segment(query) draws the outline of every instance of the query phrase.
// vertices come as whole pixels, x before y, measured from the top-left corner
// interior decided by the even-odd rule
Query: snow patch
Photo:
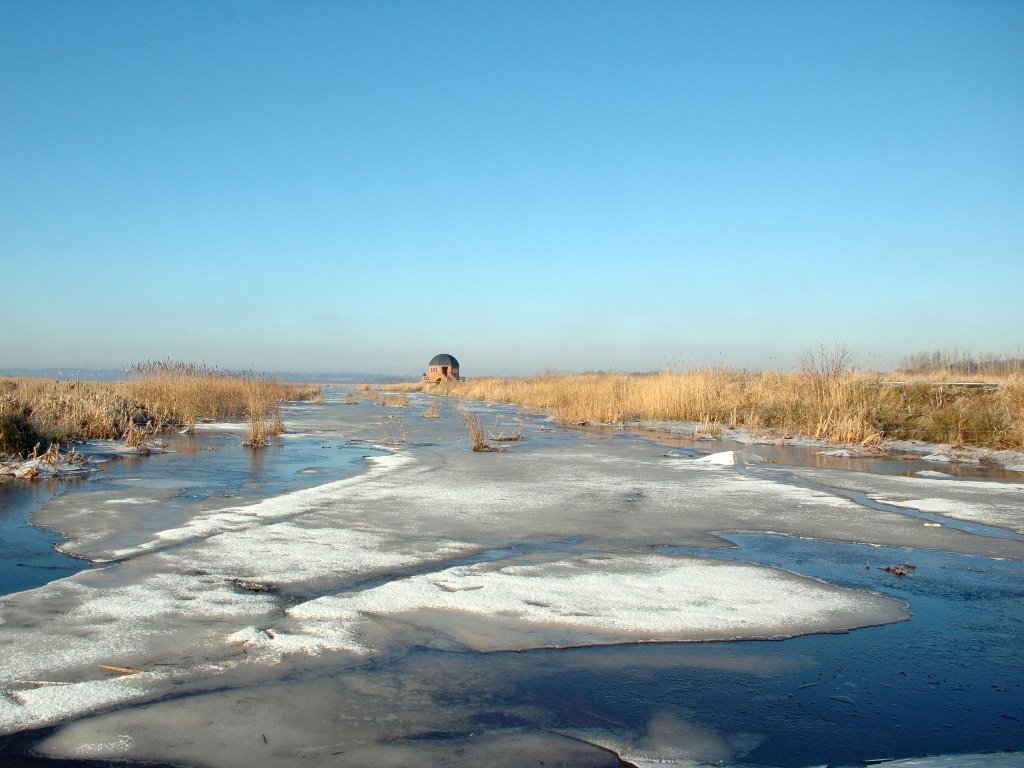
[[[337,578],[412,565],[429,560],[438,560],[475,550],[478,546],[457,542],[446,542],[430,545],[428,549],[415,548],[384,535],[352,529],[306,526],[283,522],[214,535],[200,545],[167,557],[190,568],[219,574],[226,578],[238,578],[274,584],[306,582],[326,575]]]
[[[970,465],[979,465],[981,462],[979,458],[973,455],[952,453],[934,452],[922,456],[921,459],[925,461],[940,463],[954,463]]]
[[[694,460],[691,463],[726,467],[736,465],[736,452],[731,450],[711,454]]]
[[[53,684],[22,690],[6,690],[6,696],[0,698],[0,729],[7,732],[26,727],[34,727],[66,718],[69,713],[80,713],[144,698],[150,695],[145,685],[140,685],[142,677],[153,679],[156,674],[146,674],[107,680],[92,680],[65,685]]]

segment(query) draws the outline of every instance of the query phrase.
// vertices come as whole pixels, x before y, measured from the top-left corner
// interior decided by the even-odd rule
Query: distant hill
[[[303,382],[312,382],[328,384],[363,383],[393,383],[407,381],[419,381],[419,374],[387,374],[344,372],[301,372],[275,371],[257,374],[273,377],[284,381]]]
[[[419,375],[410,374],[404,375],[349,372],[321,372],[259,371],[256,375],[276,378],[285,381],[325,383],[323,384],[370,383],[387,383],[418,380]],[[114,381],[130,378],[130,371],[126,369],[51,368],[30,369],[26,368],[0,368],[0,376],[15,377],[29,377],[68,380]],[[242,375],[252,372],[236,372]]]
[[[25,368],[9,368],[0,370],[0,376],[17,377],[27,377],[48,378],[66,380],[89,380],[106,381],[123,379],[128,376],[128,370],[119,369],[54,368],[29,369]]]

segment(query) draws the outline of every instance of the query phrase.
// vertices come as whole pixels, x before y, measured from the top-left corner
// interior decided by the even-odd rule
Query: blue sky
[[[467,375],[589,369],[652,370],[669,364],[791,368],[810,347],[838,342],[854,350],[860,367],[887,367],[909,353],[941,348],[1015,354],[1024,336],[1024,2],[600,2],[63,2],[0,0],[0,258],[5,312],[0,332],[0,368],[66,366],[107,368],[167,357],[232,369],[419,373],[437,351],[457,355]]]

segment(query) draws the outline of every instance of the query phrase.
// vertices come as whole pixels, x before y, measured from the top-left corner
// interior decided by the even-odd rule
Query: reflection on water
[[[852,764],[866,758],[984,751],[996,743],[1012,749],[1024,749],[1024,656],[1018,639],[1024,635],[1024,563],[915,550],[912,555],[916,568],[904,578],[880,570],[884,565],[906,561],[908,550],[834,543],[768,535],[728,535],[738,548],[716,551],[712,556],[774,565],[845,586],[870,588],[911,603],[913,620],[838,636],[810,636],[777,643],[738,643],[732,650],[751,659],[765,659],[769,668],[782,658],[792,663],[792,671],[778,676],[730,675],[724,681],[719,670],[706,679],[687,671],[687,696],[703,713],[714,712],[716,725],[726,731],[752,728],[772,736],[750,756],[757,763],[782,766],[808,765],[824,759]],[[671,672],[649,682],[655,689],[673,685]],[[715,654],[713,646],[679,650],[685,654]]]

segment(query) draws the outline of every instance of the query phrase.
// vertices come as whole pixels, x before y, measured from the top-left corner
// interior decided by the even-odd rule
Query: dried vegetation
[[[191,433],[201,421],[249,421],[250,433],[244,444],[256,447],[267,445],[271,438],[283,431],[278,402],[286,400],[322,400],[322,391],[318,385],[293,385],[250,374],[242,375],[171,361],[135,365],[128,380],[112,382],[55,380],[32,378],[0,378],[0,453],[21,456],[48,449],[52,445],[87,439],[123,439],[128,445],[139,446],[160,432],[185,430]]]
[[[433,385],[419,383],[399,385],[405,391],[421,390],[453,397],[512,403],[549,412],[564,423],[659,421],[694,421],[697,435],[716,436],[725,428],[742,428],[772,436],[802,436],[840,443],[876,444],[889,439],[914,439],[929,442],[1000,449],[1024,449],[1024,367],[1004,361],[966,379],[962,368],[937,367],[884,374],[854,371],[849,350],[839,345],[809,351],[796,371],[750,371],[721,367],[639,374],[608,372],[546,375],[520,378],[476,378],[463,381],[440,394]]]
[[[455,402],[451,407],[453,411],[465,424],[469,432],[472,442],[472,449],[476,452],[499,452],[503,450],[490,444],[487,439],[485,430],[479,417],[471,412],[470,410],[460,403]]]

